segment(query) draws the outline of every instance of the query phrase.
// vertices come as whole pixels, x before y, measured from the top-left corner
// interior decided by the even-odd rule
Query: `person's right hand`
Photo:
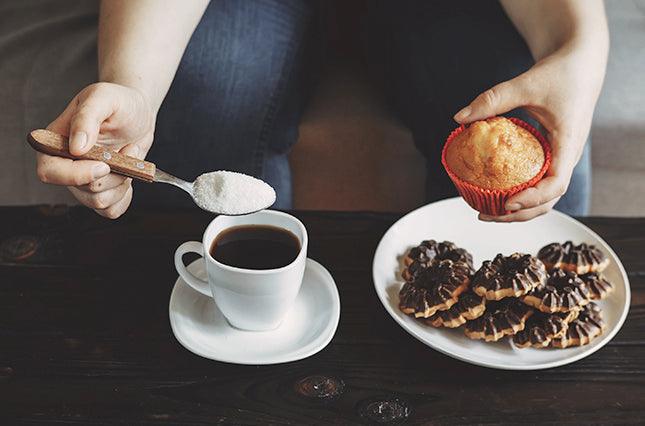
[[[46,129],[68,136],[70,153],[75,156],[83,155],[95,144],[105,145],[116,151],[141,159],[145,157],[153,141],[155,117],[148,101],[141,92],[124,86],[110,83],[95,83],[85,88],[74,97],[67,107]],[[73,160],[39,153],[37,159],[37,173],[41,181],[48,184],[65,185],[80,202],[105,217],[115,219],[122,215],[129,207],[132,197],[131,179],[111,173],[108,165],[102,162],[89,160]]]

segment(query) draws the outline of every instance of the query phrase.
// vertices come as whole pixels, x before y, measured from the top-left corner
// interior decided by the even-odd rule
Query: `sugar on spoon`
[[[274,189],[264,181],[241,173],[226,171],[218,171],[201,174],[193,183],[178,178],[157,168],[154,163],[142,160],[113,151],[104,146],[95,145],[85,154],[81,156],[70,155],[67,137],[45,129],[38,129],[30,132],[27,137],[28,143],[37,151],[50,155],[75,159],[85,159],[106,162],[110,167],[112,172],[146,182],[159,182],[173,185],[186,191],[200,208],[215,213],[229,215],[238,215],[247,214],[270,207],[275,202],[276,196]]]

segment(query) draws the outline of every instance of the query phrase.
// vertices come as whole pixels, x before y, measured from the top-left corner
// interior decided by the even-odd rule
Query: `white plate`
[[[630,293],[628,278],[620,261],[609,245],[590,229],[567,215],[554,211],[527,222],[509,224],[480,222],[476,214],[461,198],[453,198],[424,206],[408,214],[395,223],[385,234],[378,245],[373,262],[373,278],[377,294],[386,309],[398,324],[420,341],[441,352],[457,359],[474,364],[492,368],[518,370],[528,370],[550,368],[574,362],[595,352],[612,339],[622,326],[629,309]],[[541,247],[549,243],[571,240],[577,243],[586,242],[600,247],[610,259],[611,263],[604,273],[616,288],[606,301],[599,302],[607,328],[603,335],[585,346],[565,349],[522,349],[514,347],[507,339],[494,343],[472,340],[465,336],[462,329],[438,329],[427,326],[402,313],[398,308],[398,294],[401,284],[398,259],[409,247],[419,244],[423,239],[448,240],[470,251],[473,255],[475,267],[479,267],[484,260],[493,258],[497,253],[509,254],[515,251],[536,254]]]
[[[189,287],[181,278],[177,279],[171,295],[169,306],[169,314],[172,331],[179,342],[188,350],[200,356],[214,360],[238,364],[264,365],[288,362],[306,358],[322,350],[331,340],[336,330],[340,315],[340,302],[337,289],[332,277],[326,269],[316,261],[307,259],[302,286],[293,307],[287,314],[282,324],[276,330],[259,332],[240,330],[230,326],[211,298],[205,296]],[[206,278],[203,259],[198,259],[187,267],[190,272],[201,278]]]

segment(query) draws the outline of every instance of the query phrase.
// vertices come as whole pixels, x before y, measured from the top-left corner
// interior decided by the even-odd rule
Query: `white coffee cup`
[[[182,279],[200,293],[213,298],[218,307],[231,325],[242,330],[258,331],[271,330],[277,328],[293,304],[301,286],[306,262],[308,238],[304,225],[296,218],[286,213],[269,210],[264,210],[252,214],[241,216],[219,216],[213,220],[205,230],[202,242],[188,241],[179,246],[175,253],[175,266]],[[242,225],[270,225],[289,231],[297,237],[300,243],[300,251],[295,260],[284,267],[263,270],[245,269],[226,265],[215,260],[209,252],[215,238],[223,231],[232,227]],[[190,252],[196,253],[204,258],[208,281],[199,278],[189,272],[183,262],[182,256]]]

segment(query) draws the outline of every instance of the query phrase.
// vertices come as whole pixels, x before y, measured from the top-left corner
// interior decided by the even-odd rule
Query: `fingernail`
[[[516,211],[521,209],[522,208],[521,204],[520,204],[516,202],[511,202],[513,203],[508,203],[506,206],[506,210],[511,211]]]
[[[92,167],[92,176],[94,180],[95,180],[104,176],[105,176],[110,173],[110,167],[105,163],[102,163],[102,162]]]
[[[470,106],[467,106],[461,110],[456,114],[455,114],[454,118],[456,121],[460,122],[467,118],[471,114],[472,110]]]
[[[74,146],[77,150],[82,150],[87,144],[88,138],[86,133],[84,132],[76,132],[72,137],[71,141],[70,142],[70,146]]]

